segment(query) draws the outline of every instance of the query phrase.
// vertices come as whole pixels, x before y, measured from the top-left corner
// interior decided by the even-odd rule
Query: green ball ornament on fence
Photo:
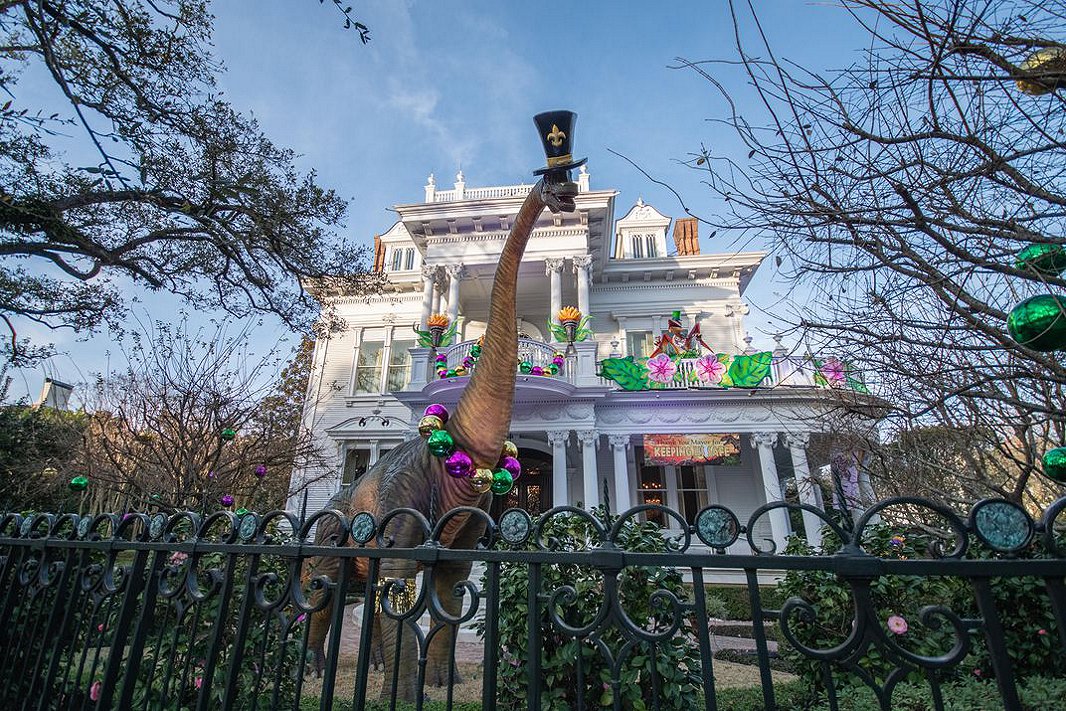
[[[1042,243],[1033,243],[1021,250],[1016,257],[1016,265],[1018,269],[1031,271],[1044,276],[1056,276],[1066,271],[1066,249],[1063,245]]]
[[[236,436],[236,430],[233,428],[224,428],[220,433],[221,439],[225,441],[232,441]]]
[[[1047,352],[1066,348],[1066,296],[1057,296],[1049,294],[1043,294],[1027,299],[1016,306],[1009,314],[1007,324],[1010,335],[1017,342],[1034,350]]]
[[[455,444],[451,435],[445,430],[439,430],[431,433],[427,439],[427,445],[430,451],[434,456],[441,457],[449,456],[455,449]]]
[[[1046,451],[1042,459],[1043,471],[1045,476],[1054,481],[1061,484],[1066,484],[1066,447],[1059,447]]]
[[[513,487],[513,480],[511,474],[505,469],[497,469],[493,474],[493,480],[491,486],[491,491],[497,495],[505,495],[510,492]]]
[[[70,480],[68,486],[71,491],[80,492],[86,490],[89,482],[88,478],[84,476],[76,476]]]

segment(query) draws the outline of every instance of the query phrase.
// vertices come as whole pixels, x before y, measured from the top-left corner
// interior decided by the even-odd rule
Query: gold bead
[[[434,415],[426,415],[420,419],[418,429],[421,436],[425,438],[428,438],[432,432],[442,429],[444,424],[441,418]]]
[[[482,494],[490,490],[494,479],[493,471],[490,469],[479,468],[469,480],[470,485],[477,493]]]
[[[463,376],[467,375],[467,368],[463,366],[459,366],[455,368],[455,374],[458,376]]]
[[[518,458],[518,448],[513,442],[508,440],[504,442],[503,446],[502,457],[510,456],[511,457]]]

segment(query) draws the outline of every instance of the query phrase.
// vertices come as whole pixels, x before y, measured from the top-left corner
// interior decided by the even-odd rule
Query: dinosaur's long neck
[[[457,442],[473,459],[476,467],[493,468],[497,463],[511,423],[517,364],[517,328],[516,295],[518,272],[522,257],[537,218],[545,206],[536,186],[523,203],[500,256],[492,289],[489,316],[480,358],[469,383],[460,398],[453,416],[447,427]]]

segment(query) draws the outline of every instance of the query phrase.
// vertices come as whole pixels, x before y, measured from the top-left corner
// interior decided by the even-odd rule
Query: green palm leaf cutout
[[[648,389],[649,385],[647,377],[648,372],[645,365],[634,362],[632,355],[622,358],[609,358],[600,362],[600,376],[615,382],[623,389],[632,391]]]
[[[575,341],[582,342],[593,336],[593,331],[587,327],[592,315],[586,315],[581,320],[576,330],[575,337]]]
[[[565,329],[560,325],[549,319],[547,324],[550,331],[557,342],[566,342],[567,339]]]
[[[455,338],[461,319],[462,318],[456,318],[454,322],[449,327],[442,335],[440,346],[443,347],[450,346]]]
[[[756,354],[734,356],[725,378],[723,378],[723,384],[728,380],[731,387],[756,387],[770,374],[773,355],[772,352],[761,352]]]

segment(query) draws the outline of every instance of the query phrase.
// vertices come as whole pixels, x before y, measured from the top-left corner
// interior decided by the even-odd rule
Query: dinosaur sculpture
[[[473,460],[475,467],[492,468],[497,462],[510,427],[516,378],[517,327],[516,318],[516,293],[519,264],[536,221],[545,206],[553,212],[574,212],[577,186],[569,181],[566,171],[547,172],[524,200],[500,255],[491,294],[490,312],[483,343],[483,353],[445,428]],[[442,460],[431,455],[424,440],[415,438],[388,452],[368,473],[333,497],[331,507],[351,515],[367,510],[378,520],[388,512],[401,507],[415,508],[430,520],[456,507],[475,506],[488,511],[492,493],[478,494],[467,481],[446,475]],[[457,614],[460,603],[452,594],[455,584],[469,577],[470,562],[436,563],[434,577],[436,593],[450,614]],[[443,546],[471,549],[485,532],[483,520],[467,514],[453,518],[439,537]],[[452,628],[438,635],[431,642],[426,672],[427,684],[447,684]],[[416,693],[417,668],[409,633],[404,635],[396,681],[397,699],[413,701]],[[381,696],[390,696],[396,647],[397,622],[379,615],[386,676]],[[308,639],[319,671],[324,663],[324,642],[330,625],[331,605],[313,615]],[[398,530],[389,530],[396,547],[415,547],[422,542],[410,516],[396,519]],[[418,569],[416,561],[383,559],[379,578],[413,579]],[[338,558],[311,560],[315,574],[337,578]],[[368,559],[355,559],[352,589],[360,589],[368,574]],[[316,535],[320,542],[335,532],[324,520]]]

